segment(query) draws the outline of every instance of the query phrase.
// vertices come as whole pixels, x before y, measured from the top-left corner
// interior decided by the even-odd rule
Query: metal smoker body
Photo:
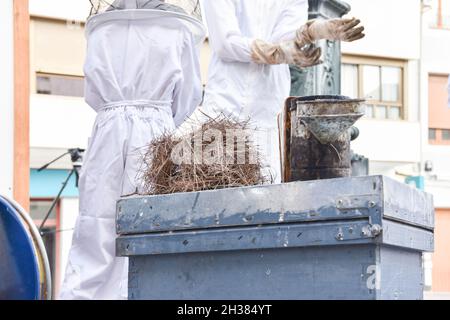
[[[350,146],[351,134],[349,130],[354,123],[364,115],[363,100],[352,99],[341,96],[310,96],[312,97],[289,98],[286,102],[284,114],[284,124],[282,136],[283,141],[282,154],[282,166],[284,182],[314,180],[347,177],[352,176],[352,154]]]

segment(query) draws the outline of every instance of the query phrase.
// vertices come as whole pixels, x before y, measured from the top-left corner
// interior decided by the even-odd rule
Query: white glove
[[[350,42],[358,40],[365,37],[363,26],[356,27],[362,22],[360,20],[355,18],[349,19],[341,19],[322,20],[312,20],[308,22],[297,31],[296,40],[297,44],[301,47],[308,44],[314,43],[315,41],[325,39],[335,41],[343,41]]]
[[[302,67],[308,67],[323,63],[320,59],[321,55],[321,49],[313,45],[306,48],[297,45],[296,41],[288,41],[277,44],[268,43],[262,40],[255,40],[252,45],[252,59],[255,63],[272,65],[279,64],[290,64]]]

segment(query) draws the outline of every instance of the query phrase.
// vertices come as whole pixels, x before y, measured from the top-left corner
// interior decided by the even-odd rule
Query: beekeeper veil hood
[[[114,21],[120,19],[142,19],[146,20],[155,18],[166,17],[172,19],[176,19],[189,29],[193,34],[196,44],[199,45],[204,41],[206,34],[206,30],[202,22],[200,0],[109,0],[89,0],[91,4],[91,9],[89,18],[86,25],[87,36],[100,24],[107,21]]]
[[[201,21],[201,12],[199,0],[90,0],[91,4],[91,9],[90,16],[109,11],[132,9],[149,9],[176,12],[189,15]]]

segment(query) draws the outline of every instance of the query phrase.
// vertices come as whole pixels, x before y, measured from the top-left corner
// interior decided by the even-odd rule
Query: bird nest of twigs
[[[142,177],[145,194],[154,195],[213,190],[235,187],[251,186],[263,184],[270,182],[272,178],[264,176],[262,169],[262,163],[254,137],[254,129],[250,128],[249,121],[237,121],[222,115],[215,118],[210,118],[186,134],[181,135],[173,134],[164,134],[149,144],[144,157],[144,164],[142,172]]]

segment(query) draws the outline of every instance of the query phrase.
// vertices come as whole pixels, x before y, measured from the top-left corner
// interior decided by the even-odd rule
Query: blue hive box
[[[119,201],[117,207],[117,256],[129,257],[129,299],[370,299],[423,299],[424,282],[423,278],[422,253],[434,251],[434,212],[432,196],[409,186],[381,176],[370,176],[306,182],[159,196],[150,196],[127,198]]]

